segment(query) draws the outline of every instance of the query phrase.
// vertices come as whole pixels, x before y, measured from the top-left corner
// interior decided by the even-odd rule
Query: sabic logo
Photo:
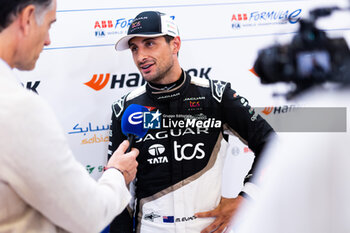
[[[86,169],[90,175],[91,174],[92,174],[94,170],[97,171],[95,169],[96,167],[89,165],[88,166],[87,164]],[[99,166],[98,167],[98,171],[99,173],[103,172],[103,167],[105,167],[101,165]]]
[[[88,82],[84,83],[86,85],[97,91],[98,91],[104,88],[107,84],[109,80],[110,76],[110,75],[108,72],[105,76],[105,78],[103,74],[100,74],[99,76],[96,74],[94,74],[92,79]],[[98,78],[97,80],[97,76]]]
[[[90,166],[92,165],[88,165],[87,164],[86,169],[89,173],[90,175],[92,173],[95,168],[95,167]]]
[[[155,145],[150,146],[148,150],[149,154],[151,154],[153,156],[158,156],[162,155],[165,151],[165,147],[163,145],[159,144],[155,144]]]
[[[266,115],[268,115],[273,111],[274,107],[265,107],[263,111],[261,112],[264,113]]]

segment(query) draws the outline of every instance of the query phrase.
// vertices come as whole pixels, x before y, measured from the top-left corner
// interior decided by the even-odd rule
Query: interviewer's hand
[[[231,228],[230,224],[233,217],[242,203],[244,199],[241,195],[236,198],[226,198],[222,197],[220,202],[219,204],[214,210],[206,212],[196,213],[195,216],[201,218],[211,217],[215,217],[216,218],[213,223],[201,231],[201,233],[207,233],[211,232],[214,233],[229,232]]]
[[[137,170],[138,163],[136,160],[137,155],[138,157],[139,151],[139,150],[135,148],[132,148],[131,151],[125,154],[125,152],[129,146],[129,142],[126,140],[124,140],[113,154],[109,160],[107,164],[107,167],[113,167],[117,168],[123,172],[124,177],[126,184],[128,184],[135,178]]]

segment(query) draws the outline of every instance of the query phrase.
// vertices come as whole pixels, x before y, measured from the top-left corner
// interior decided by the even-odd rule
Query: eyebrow
[[[142,40],[142,44],[143,43],[149,40],[153,40],[156,38],[152,37],[149,37],[151,38],[145,38]],[[129,43],[129,48],[134,45],[135,45],[135,44],[129,41],[128,45]]]

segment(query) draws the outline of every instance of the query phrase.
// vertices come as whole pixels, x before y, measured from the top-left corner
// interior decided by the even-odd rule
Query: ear
[[[174,54],[178,54],[179,51],[181,46],[181,41],[179,36],[177,36],[172,40],[173,44],[173,52]]]
[[[35,7],[34,5],[30,5],[26,7],[19,13],[18,20],[19,18],[19,24],[20,28],[23,33],[24,36],[27,36],[29,33],[32,26],[36,23],[35,14]]]

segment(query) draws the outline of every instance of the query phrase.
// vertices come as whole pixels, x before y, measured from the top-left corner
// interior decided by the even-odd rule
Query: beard
[[[168,76],[170,72],[174,65],[174,61],[171,59],[165,64],[159,64],[154,74],[150,75],[144,74],[141,72],[143,78],[148,82],[155,83],[159,83]],[[157,64],[156,62],[155,64]]]

